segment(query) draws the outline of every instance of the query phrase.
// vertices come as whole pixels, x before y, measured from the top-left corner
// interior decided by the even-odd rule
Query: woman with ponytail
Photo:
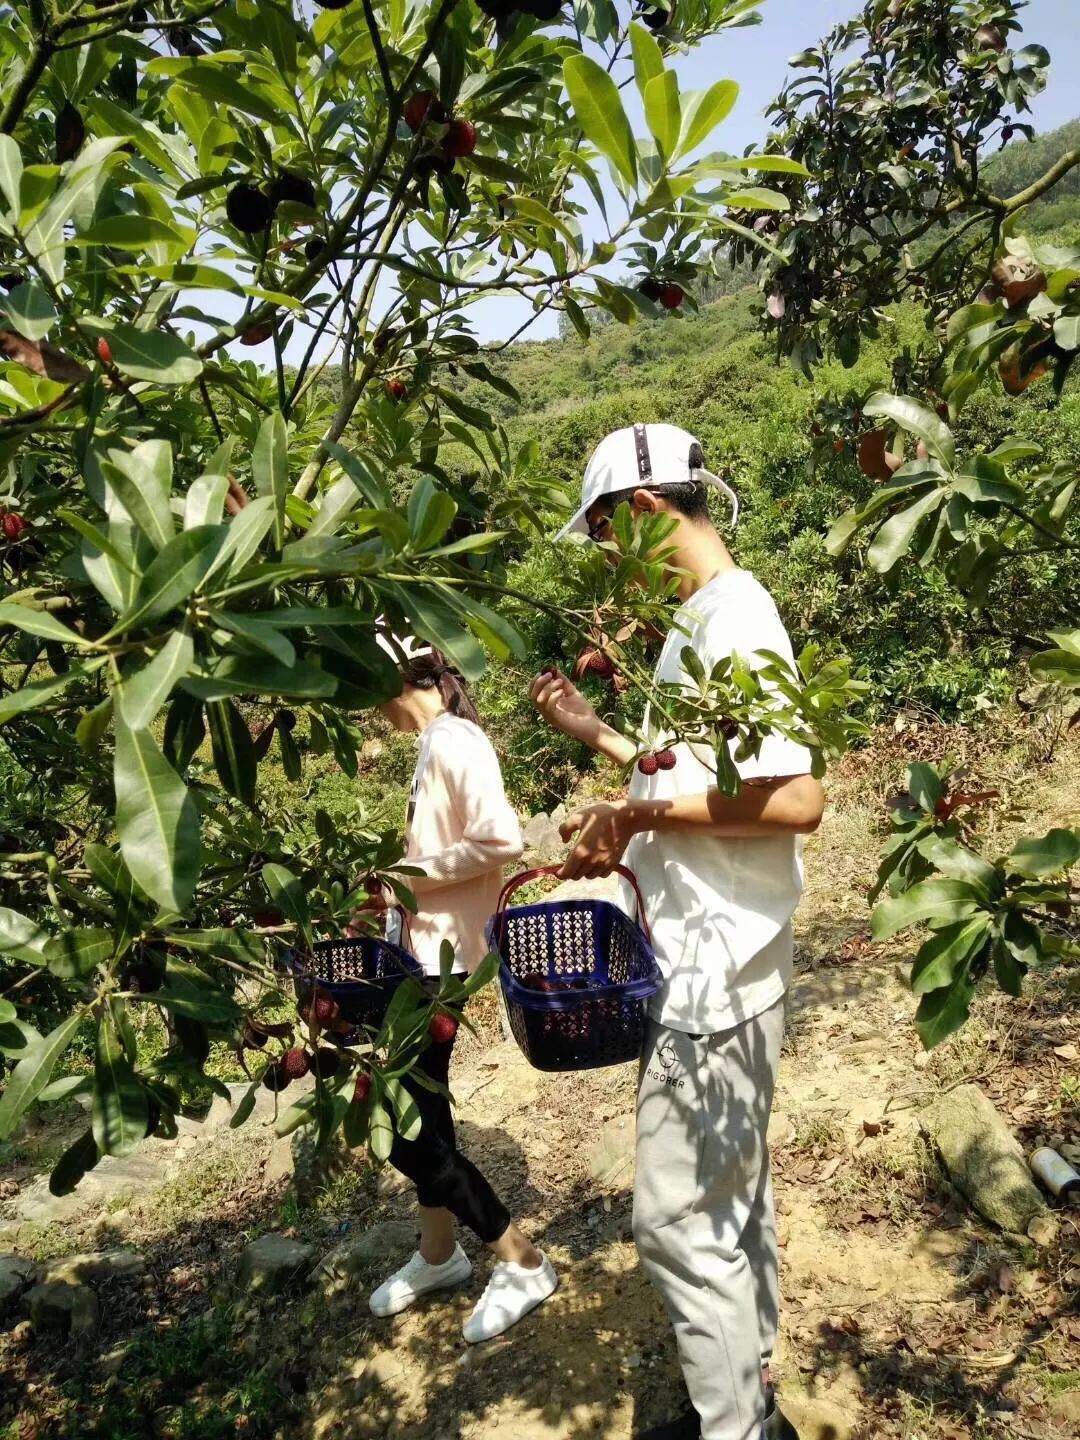
[[[430,976],[439,977],[442,941],[454,944],[456,971],[470,974],[487,953],[482,928],[497,906],[504,865],[519,859],[524,847],[517,818],[506,798],[498,758],[481,727],[464,679],[439,651],[398,644],[404,653],[401,694],[380,708],[396,730],[419,734],[419,752],[408,807],[406,862],[422,872],[408,881],[417,899],[417,913],[409,918],[408,946]],[[466,1341],[479,1342],[501,1334],[554,1292],[558,1283],[551,1264],[511,1221],[510,1214],[476,1166],[458,1151],[450,1103],[445,1094],[408,1077],[402,1082],[421,1112],[421,1129],[413,1141],[395,1136],[390,1162],[416,1185],[421,1217],[419,1247],[409,1261],[370,1295],[371,1312],[381,1318],[401,1312],[429,1291],[456,1289],[468,1280],[473,1266],[456,1239],[456,1222],[465,1223],[496,1256],[490,1282],[463,1328]],[[445,1091],[454,1039],[434,1040],[420,1057],[419,1068]]]

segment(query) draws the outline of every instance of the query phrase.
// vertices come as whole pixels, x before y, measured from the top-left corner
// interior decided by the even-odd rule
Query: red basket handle
[[[559,876],[561,866],[547,866],[524,870],[513,876],[506,882],[500,894],[496,908],[496,919],[504,912],[511,897],[521,886],[537,878]],[[636,898],[638,910],[637,921],[650,945],[652,941],[643,898],[635,876],[629,868],[621,864],[613,869],[630,883]]]

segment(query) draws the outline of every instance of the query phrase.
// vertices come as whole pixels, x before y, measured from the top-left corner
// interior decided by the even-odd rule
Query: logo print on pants
[[[649,1078],[669,1087],[674,1088],[683,1088],[685,1084],[685,1078],[671,1072],[678,1062],[677,1052],[673,1044],[669,1041],[665,1041],[657,1049],[656,1054],[663,1069],[649,1067],[646,1072]]]

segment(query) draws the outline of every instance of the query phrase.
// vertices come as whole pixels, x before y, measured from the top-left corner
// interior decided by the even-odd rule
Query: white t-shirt
[[[649,1008],[654,1021],[691,1034],[714,1034],[764,1012],[782,996],[791,980],[793,952],[791,920],[803,886],[801,837],[780,834],[750,838],[710,836],[689,830],[636,835],[624,858],[639,880],[664,983]],[[748,571],[733,569],[713,578],[680,608],[656,666],[656,681],[689,681],[679,656],[689,644],[709,671],[716,662],[737,652],[754,667],[756,652],[768,648],[791,662],[792,648],[771,596]],[[717,784],[708,748],[678,744],[676,767],[648,777],[635,770],[628,795],[655,800],[705,792]],[[805,748],[779,735],[766,737],[757,757],[735,763],[742,779],[791,776],[811,772],[811,757]],[[634,899],[625,885],[623,897],[632,913]],[[648,714],[645,730],[653,734]]]

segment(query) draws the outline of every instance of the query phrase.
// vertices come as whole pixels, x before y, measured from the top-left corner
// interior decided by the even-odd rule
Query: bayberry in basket
[[[637,765],[639,772],[647,776],[652,776],[656,774],[660,768],[659,760],[656,754],[652,753],[647,753],[639,758]]]
[[[667,748],[657,754],[656,759],[659,769],[667,771],[675,768],[677,761],[676,753],[672,749]]]
[[[433,1042],[437,1044],[443,1044],[451,1042],[454,1038],[459,1027],[459,1023],[455,1017],[445,1012],[439,1012],[433,1016],[429,1025],[429,1034]]]

